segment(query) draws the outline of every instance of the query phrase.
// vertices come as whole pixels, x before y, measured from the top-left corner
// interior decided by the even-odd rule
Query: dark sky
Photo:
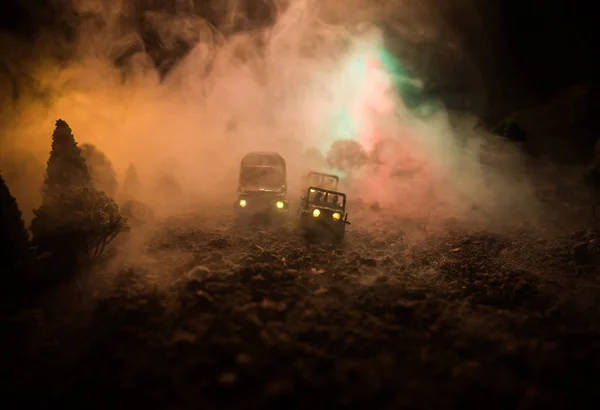
[[[558,88],[583,82],[597,82],[598,62],[594,61],[597,48],[595,39],[599,33],[598,18],[594,10],[593,2],[587,2],[576,0],[504,0],[502,8],[504,32],[502,36],[509,52],[513,70],[522,72],[527,83],[539,91],[545,93],[552,93]]]
[[[494,21],[494,33],[486,33],[484,47],[489,50],[503,50],[496,52],[496,58],[500,57],[501,62],[499,70],[516,87],[526,87],[539,96],[550,96],[560,90],[573,84],[597,82],[600,67],[594,60],[595,45],[593,40],[597,35],[599,30],[592,3],[574,0],[473,0],[473,4],[478,7],[483,15],[483,21]],[[46,0],[9,0],[0,2],[0,28],[24,37],[35,38],[41,28],[55,24],[59,14]],[[460,16],[454,15],[449,19],[467,43],[479,34],[470,33],[468,28],[462,26]],[[169,0],[161,0],[165,4],[174,3]]]

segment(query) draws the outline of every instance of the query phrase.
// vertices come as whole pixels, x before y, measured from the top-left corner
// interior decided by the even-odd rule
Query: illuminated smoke
[[[223,17],[214,25],[192,14],[168,15],[158,11],[144,13],[142,28],[132,26],[132,3],[125,1],[82,0],[73,2],[79,18],[74,60],[59,62],[48,54],[37,52],[58,39],[43,38],[32,58],[17,56],[3,59],[13,72],[20,70],[30,82],[21,82],[21,97],[11,106],[4,97],[0,143],[3,148],[33,154],[40,162],[47,159],[53,125],[57,118],[65,118],[79,143],[93,144],[112,161],[121,183],[127,166],[134,161],[146,191],[144,200],[167,209],[186,204],[198,209],[197,203],[220,201],[228,204],[234,192],[240,158],[250,150],[278,150],[288,161],[290,189],[297,190],[303,174],[322,160],[301,154],[317,148],[324,157],[338,139],[353,139],[362,145],[372,160],[358,169],[344,186],[355,196],[367,196],[408,215],[416,211],[433,213],[442,208],[460,213],[476,202],[488,206],[505,194],[508,182],[498,177],[494,186],[484,181],[479,162],[481,140],[468,126],[459,131],[462,137],[472,137],[468,147],[459,146],[456,132],[450,128],[447,114],[435,100],[419,100],[423,82],[406,68],[409,58],[389,52],[386,45],[390,33],[401,33],[404,48],[413,59],[424,42],[437,42],[445,47],[452,37],[429,3],[411,6],[402,1],[274,1],[278,10],[275,22],[264,27],[252,26],[250,30],[233,32],[231,27],[246,20],[241,13],[242,1],[219,2]],[[155,68],[141,38],[140,29],[153,31],[162,47],[174,55],[184,45],[192,49],[163,76],[164,67],[177,61],[173,57]],[[165,177],[177,188],[177,196],[164,197]],[[3,92],[11,88],[2,81]]]

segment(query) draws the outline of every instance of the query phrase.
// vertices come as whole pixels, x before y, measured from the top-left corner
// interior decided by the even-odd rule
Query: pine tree
[[[118,183],[114,169],[111,162],[104,153],[91,144],[81,144],[81,151],[82,155],[85,159],[94,189],[105,192],[109,196],[111,197],[117,194]]]
[[[53,135],[52,147],[47,165],[44,194],[55,195],[76,188],[82,188],[90,185],[91,180],[90,175],[85,159],[82,155],[69,125],[64,120],[60,119],[56,121],[56,126]]]
[[[141,189],[141,184],[138,175],[137,170],[133,164],[130,164],[126,172],[126,173],[123,185],[123,197],[124,201],[121,205],[121,209],[123,213],[133,225],[138,225],[154,220],[154,212],[152,208],[139,200]]]
[[[45,178],[46,160],[41,160],[34,154],[19,150],[0,150],[0,157],[1,171],[6,184],[11,187],[11,194],[19,199],[18,203],[22,213],[22,217],[26,225],[30,222],[33,216],[33,208],[39,204],[42,196],[40,190],[36,189],[32,189],[32,186],[41,187]]]
[[[125,199],[131,199],[136,198],[140,195],[141,185],[138,175],[137,170],[132,162],[128,168],[126,172],[125,178],[123,184],[123,191]]]
[[[28,249],[29,235],[25,227],[16,199],[13,197],[2,176],[0,174],[0,219],[1,223],[0,236],[0,269],[4,273],[15,274],[26,260]]]
[[[53,133],[51,149],[47,165],[46,174],[42,196],[42,205],[34,211],[34,217],[31,223],[30,229],[33,235],[33,241],[43,249],[52,248],[56,245],[55,238],[58,232],[62,231],[65,236],[67,232],[73,232],[78,229],[74,225],[77,216],[72,214],[67,203],[81,191],[90,185],[90,176],[85,159],[81,154],[81,150],[77,145],[70,126],[63,120],[58,119]]]
[[[120,233],[128,229],[127,219],[123,216],[114,200],[101,191],[92,188],[90,174],[86,162],[67,123],[58,119],[53,136],[52,148],[48,162],[42,204],[40,208],[34,211],[35,216],[32,221],[30,229],[33,235],[33,240],[40,250],[51,252],[71,264],[63,266],[73,267],[71,262],[85,255],[93,259],[103,251],[106,245]]]

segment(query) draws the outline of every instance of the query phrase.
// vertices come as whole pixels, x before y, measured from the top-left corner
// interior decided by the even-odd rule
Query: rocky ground
[[[350,225],[343,247],[324,244],[306,245],[288,228],[236,230],[223,218],[181,217],[149,232],[132,247],[121,247],[130,257],[102,273],[97,272],[53,292],[32,309],[10,317],[3,325],[5,345],[3,362],[10,375],[3,396],[36,408],[64,408],[69,404],[87,408],[171,408],[175,409],[258,408],[449,408],[540,409],[596,407],[600,394],[597,384],[600,361],[600,315],[596,248],[600,232],[574,229],[567,235],[547,234],[520,229],[500,234],[456,227],[430,233],[418,224],[394,221],[381,214],[377,223]]]

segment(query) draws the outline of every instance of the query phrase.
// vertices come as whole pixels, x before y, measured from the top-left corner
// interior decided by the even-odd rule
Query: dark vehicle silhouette
[[[243,219],[249,217],[266,217],[270,219],[287,216],[288,211],[287,188],[286,161],[282,156],[275,152],[250,152],[241,159],[237,198],[234,204],[234,208],[239,218]]]
[[[341,192],[325,189],[311,185],[308,188],[302,201],[298,218],[298,227],[300,232],[304,238],[309,240],[318,239],[330,240],[335,243],[341,243],[345,235],[346,225],[350,224],[346,210],[346,195]]]
[[[304,178],[304,182],[301,194],[300,202],[304,201],[304,196],[306,192],[306,187],[310,186],[337,191],[339,182],[339,177],[335,175],[311,171]]]

